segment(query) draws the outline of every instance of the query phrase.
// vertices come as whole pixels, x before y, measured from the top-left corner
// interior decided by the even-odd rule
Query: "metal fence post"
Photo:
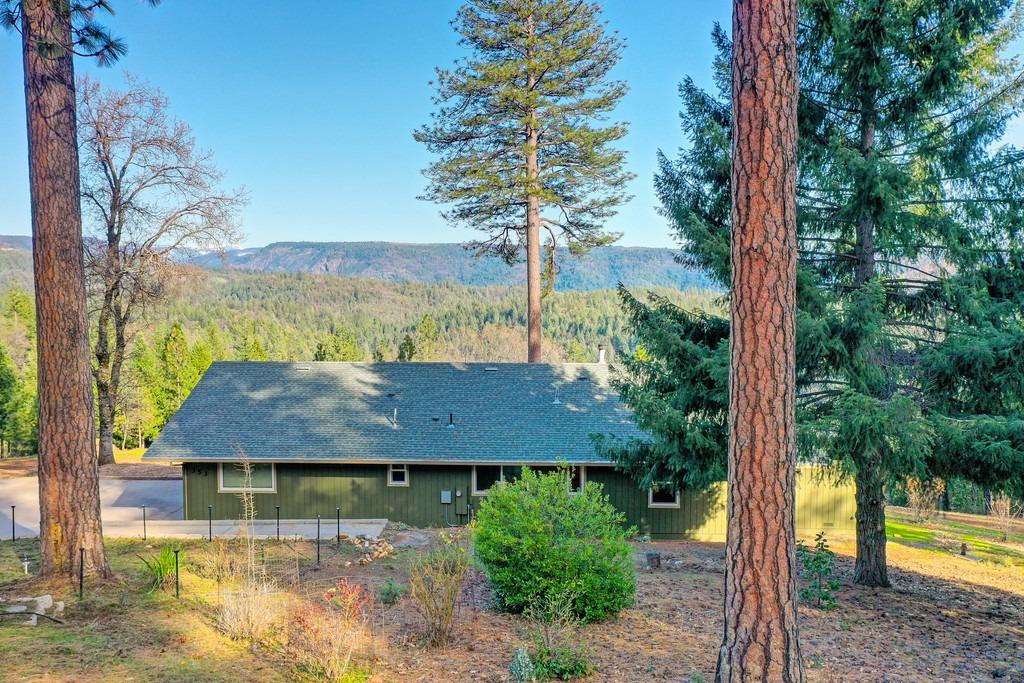
[[[80,555],[79,578],[79,600],[81,601],[84,596],[84,575],[85,555],[85,551],[84,547],[80,547]]]
[[[317,559],[316,563],[318,567],[321,562],[320,540],[321,536],[320,523],[320,516],[318,513],[317,518],[317,526],[316,547],[316,551]]]
[[[340,545],[340,507],[336,507],[336,520],[337,524],[336,533],[336,542]]]
[[[147,535],[146,512],[146,505],[142,505],[142,510],[143,532],[143,541],[147,540]]]
[[[179,563],[179,556],[180,548],[176,548],[173,552],[174,552],[175,562],[175,593],[176,599],[180,599],[180,586]]]
[[[208,541],[212,541],[212,510],[213,506],[208,504]]]
[[[280,510],[281,506],[276,504],[276,533],[277,541],[280,541]]]

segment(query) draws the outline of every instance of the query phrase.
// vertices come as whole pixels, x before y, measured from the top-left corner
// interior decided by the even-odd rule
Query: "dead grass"
[[[957,681],[1024,681],[1024,570],[1010,563],[955,554],[935,539],[954,538],[975,528],[946,527],[938,519],[917,527],[895,515],[894,522],[916,538],[893,538],[888,547],[894,589],[876,590],[851,586],[853,539],[830,539],[837,554],[839,609],[827,613],[801,607],[801,639],[808,682],[852,681],[929,682]],[[216,628],[217,580],[193,572],[184,576],[180,603],[167,591],[148,595],[135,553],[154,553],[140,541],[109,541],[117,581],[87,586],[87,600],[79,606],[72,586],[17,579],[9,542],[0,546],[0,596],[51,591],[69,601],[68,626],[46,625],[30,628],[0,623],[0,679],[42,681],[275,681],[294,680],[296,670],[283,649],[268,645],[259,648],[227,637]],[[637,603],[613,621],[586,626],[580,634],[598,664],[591,681],[612,682],[712,680],[721,627],[723,547],[719,544],[661,542],[636,546],[638,568],[644,550],[655,549],[671,560],[658,572],[639,571]],[[471,568],[462,589],[451,645],[440,649],[426,647],[423,622],[408,595],[389,607],[377,602],[369,610],[366,623],[383,646],[377,651],[371,681],[378,683],[449,680],[507,681],[507,665],[516,648],[528,644],[524,619],[493,611],[487,579]],[[300,586],[281,585],[303,599],[344,576],[373,594],[387,578],[407,585],[410,569],[426,548],[401,548],[393,555],[364,566],[349,564],[359,551],[348,545],[324,544],[322,565],[317,569],[313,545],[304,543],[279,551],[299,555]],[[199,541],[187,544],[187,556],[198,563],[207,545]]]
[[[181,479],[181,467],[162,464],[144,463],[140,460],[146,449],[130,449],[125,451],[115,450],[115,464],[100,466],[100,477],[107,479]],[[24,477],[33,477],[37,475],[37,459],[33,456],[0,459],[0,479]]]

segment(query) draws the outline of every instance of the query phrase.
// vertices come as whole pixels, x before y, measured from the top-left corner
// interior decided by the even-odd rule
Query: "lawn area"
[[[132,449],[124,449],[126,450],[115,449],[114,454],[115,462],[119,464],[138,463],[146,452],[146,448],[136,448]]]
[[[1024,577],[1013,544],[1000,544],[963,521],[947,527],[939,519],[924,524],[895,515],[890,528],[889,556],[894,589],[878,590],[851,586],[853,539],[836,538],[839,609],[827,612],[801,606],[801,636],[808,681],[1024,681]],[[66,625],[21,626],[6,618],[0,625],[0,659],[4,681],[270,681],[305,680],[276,637],[255,646],[228,638],[217,627],[218,596],[228,588],[211,579],[209,568],[239,549],[229,544],[185,543],[181,600],[175,600],[173,589],[149,592],[139,556],[153,557],[164,544],[120,539],[107,541],[117,577],[107,582],[87,581],[85,601],[79,602],[74,587],[22,577],[19,557],[27,553],[35,561],[38,552],[32,540],[0,543],[0,597],[51,592],[67,602]],[[635,545],[639,584],[636,603],[616,619],[586,627],[581,634],[598,668],[591,681],[712,681],[721,631],[723,545],[691,542],[656,542]],[[453,680],[506,682],[512,652],[527,641],[523,618],[497,612],[485,577],[471,570],[460,599],[454,645],[432,650],[423,644],[422,623],[408,595],[390,607],[376,601],[370,611],[375,643],[369,664],[372,682]],[[390,530],[386,534],[396,547],[395,553],[362,566],[357,562],[363,551],[348,544],[324,543],[322,566],[316,568],[314,545],[273,543],[260,550],[281,580],[281,593],[288,600],[319,594],[340,575],[374,593],[387,579],[405,585],[412,562],[437,538],[432,531]],[[643,551],[661,552],[662,570],[641,570]],[[979,539],[965,558],[947,547],[969,537]]]
[[[896,509],[889,512],[887,522],[887,535],[890,541],[946,555],[959,555],[963,549],[966,553],[961,559],[995,563],[1024,568],[1024,523],[1013,523],[1006,540],[1002,542],[1002,531],[994,528],[991,519],[976,515],[936,513],[932,518],[920,519],[910,510]]]

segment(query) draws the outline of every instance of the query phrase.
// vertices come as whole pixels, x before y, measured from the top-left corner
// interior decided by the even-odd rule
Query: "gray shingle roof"
[[[221,362],[214,363],[147,452],[144,459],[186,461],[249,459],[287,461],[600,463],[589,436],[598,433],[628,438],[645,436],[631,422],[629,412],[608,383],[608,368],[605,364],[441,363],[333,363]],[[397,426],[391,422],[397,408]],[[450,413],[455,427],[448,427]]]

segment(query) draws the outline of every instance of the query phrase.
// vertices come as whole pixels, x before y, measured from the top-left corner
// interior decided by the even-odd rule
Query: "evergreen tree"
[[[399,345],[397,359],[398,362],[411,362],[417,354],[417,348],[412,336],[407,334]]]
[[[883,484],[908,477],[963,476],[995,490],[1020,488],[1024,469],[1024,369],[1018,361],[1024,348],[1021,228],[1024,224],[1024,154],[998,143],[1008,119],[1017,112],[1024,82],[1002,52],[1020,31],[1006,0],[952,0],[946,3],[911,3],[877,0],[838,3],[810,0],[801,5],[799,127],[797,384],[802,458],[837,464],[841,473],[853,477],[857,488],[857,557],[854,581],[866,585],[887,586]],[[654,361],[675,375],[659,380],[634,363],[622,378],[624,396],[640,404],[657,436],[649,449],[621,444],[612,447],[627,469],[642,474],[673,472],[675,481],[699,483],[721,466],[725,436],[717,429],[727,389],[721,363],[726,344],[720,323],[677,311],[666,319],[656,302],[631,316]],[[683,245],[685,261],[706,270],[723,288],[730,282],[730,118],[729,38],[716,28],[718,97],[703,92],[687,79],[682,86],[684,130],[691,144],[675,162],[662,158],[656,189]],[[683,442],[706,446],[699,458],[674,454]],[[706,391],[720,398],[702,401],[686,392]],[[677,410],[657,419],[658,406]],[[700,373],[684,363],[702,361]],[[648,343],[664,334],[663,344]]]
[[[205,342],[210,351],[210,354],[213,361],[226,360],[230,360],[232,356],[229,353],[229,344],[226,343],[222,331],[215,325],[211,324],[207,326],[205,333]]]
[[[437,360],[440,350],[441,342],[440,331],[436,323],[429,314],[425,314],[417,326],[416,331],[416,342],[417,352],[421,360],[426,361],[430,361]]]
[[[353,332],[346,328],[338,326],[325,340],[318,343],[313,359],[317,361],[339,361],[348,362],[364,360],[365,355],[363,350],[359,345]]]
[[[189,351],[189,360],[192,370],[197,382],[205,373],[214,360],[213,354],[208,344],[205,339],[199,338],[191,347]]]
[[[38,403],[36,391],[36,377],[33,373],[23,378],[18,379],[7,401],[3,406],[4,420],[3,429],[0,437],[5,441],[12,452],[27,455],[37,453],[38,441]]]
[[[254,335],[250,335],[245,340],[239,353],[239,360],[248,361],[265,361],[269,359],[268,354],[259,338]]]
[[[379,343],[372,349],[372,360],[376,363],[385,362],[389,349],[384,345]]]
[[[162,404],[158,404],[165,422],[173,414],[185,399],[198,380],[198,375],[191,358],[189,345],[181,323],[174,323],[161,344],[159,354],[161,377],[164,390],[161,396]]]
[[[169,404],[165,394],[166,386],[160,361],[153,347],[147,343],[144,337],[140,336],[136,340],[132,354],[131,375],[140,388],[139,405],[139,419],[142,423],[141,430],[145,438],[154,438],[166,420],[164,409]]]
[[[12,286],[5,294],[3,303],[5,316],[24,326],[28,333],[30,338],[34,340],[36,328],[35,309],[31,294],[16,286]]]
[[[453,26],[472,53],[450,69],[437,69],[437,110],[431,124],[418,129],[414,137],[440,158],[425,171],[430,183],[424,198],[452,206],[444,217],[453,224],[483,230],[489,236],[470,245],[480,254],[497,255],[509,263],[517,261],[525,247],[527,267],[529,362],[541,361],[541,230],[547,233],[546,256],[548,277],[553,279],[555,248],[562,243],[575,253],[615,241],[619,235],[605,231],[602,224],[627,197],[623,188],[632,176],[623,169],[624,154],[610,145],[626,135],[626,125],[602,123],[627,90],[624,83],[607,79],[621,55],[622,43],[615,34],[607,32],[596,3],[570,0],[469,0],[458,12]]]
[[[18,389],[18,379],[14,365],[4,345],[0,342],[0,456],[8,445],[4,443],[8,440],[3,436],[11,417],[8,412],[12,407],[13,400]]]

